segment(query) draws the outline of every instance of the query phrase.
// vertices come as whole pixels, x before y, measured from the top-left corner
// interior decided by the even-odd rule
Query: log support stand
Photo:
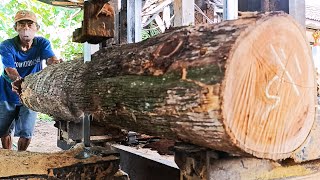
[[[186,180],[206,180],[217,179],[221,180],[228,179],[251,180],[258,179],[282,179],[286,180],[297,179],[317,179],[320,175],[319,171],[320,167],[320,160],[318,160],[300,163],[295,163],[291,158],[283,161],[275,161],[249,157],[241,157],[231,156],[223,152],[215,151],[194,145],[183,143],[176,143],[174,147],[175,155],[174,159],[181,172],[181,179]]]

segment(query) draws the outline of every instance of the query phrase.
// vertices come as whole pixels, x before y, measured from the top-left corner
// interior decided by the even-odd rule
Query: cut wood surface
[[[228,180],[232,179],[239,180],[276,180],[299,179],[318,180],[320,176],[320,160],[308,161],[310,162],[295,163],[290,160],[280,162],[276,162],[271,160],[243,157],[232,157],[223,155],[219,152],[207,150],[207,149],[188,144],[181,143],[177,143],[175,147],[175,161],[181,172],[181,178],[190,180],[193,179]]]
[[[86,159],[80,159],[74,158],[82,151],[82,147],[70,150],[56,153],[46,153],[24,152],[20,152],[9,150],[0,150],[0,158],[2,162],[0,165],[0,179],[8,178],[9,179],[22,179],[26,178],[45,179],[65,179],[69,178],[71,179],[90,178],[96,177],[97,179],[102,178],[106,179],[111,177],[117,172],[120,161],[118,157],[113,155],[105,156],[104,157],[97,155],[91,155],[91,157]]]
[[[158,36],[136,44],[130,44],[102,49],[92,56],[92,61],[84,64],[82,59],[47,67],[41,72],[27,77],[22,85],[23,91],[21,98],[24,104],[34,110],[52,115],[56,118],[68,121],[79,121],[85,111],[93,114],[95,123],[107,126],[123,128],[143,133],[181,140],[201,146],[234,154],[249,155],[277,160],[289,157],[303,144],[310,132],[315,119],[316,90],[314,69],[308,44],[305,39],[305,31],[288,15],[280,13],[258,14],[259,15],[233,21],[226,21],[216,25],[201,25],[193,27],[176,28]]]
[[[222,159],[212,160],[208,172],[209,179],[230,180],[228,179],[247,180],[309,180],[318,180],[320,176],[320,161],[318,160],[297,164],[288,163],[286,164],[281,164],[267,160],[258,159],[254,158],[231,158],[227,159]]]

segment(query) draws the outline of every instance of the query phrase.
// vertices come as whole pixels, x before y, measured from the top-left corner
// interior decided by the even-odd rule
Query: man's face
[[[21,41],[28,42],[32,41],[35,35],[35,34],[38,30],[37,24],[35,22],[28,20],[20,20],[22,21],[18,21],[16,24],[15,30],[17,31],[21,40]]]

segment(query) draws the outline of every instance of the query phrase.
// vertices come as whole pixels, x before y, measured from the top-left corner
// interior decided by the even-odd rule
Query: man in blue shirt
[[[39,30],[40,26],[38,25],[36,15],[32,12],[25,10],[17,12],[14,19],[14,28],[18,35],[14,38],[3,41],[0,45],[0,54],[2,64],[4,69],[0,77],[0,135],[3,149],[11,149],[12,145],[11,130],[14,125],[15,129],[14,135],[20,137],[18,141],[18,150],[22,151],[26,150],[30,143],[34,128],[37,115],[38,114],[21,104],[19,97],[20,86],[23,78],[28,75],[38,72],[42,70],[42,61],[45,60],[48,65],[61,62],[61,60],[57,59],[52,50],[50,43],[47,39],[40,37],[35,37],[36,32]]]

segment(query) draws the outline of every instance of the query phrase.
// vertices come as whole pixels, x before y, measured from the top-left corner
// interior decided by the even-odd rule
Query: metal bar
[[[223,9],[223,19],[226,20],[231,20],[238,19],[238,0],[224,0]]]
[[[135,9],[135,0],[127,0],[127,42],[129,43],[133,43],[135,39],[135,11],[134,13]]]
[[[115,44],[120,44],[120,17],[121,7],[122,9],[121,4],[121,0],[114,0],[115,18],[115,31],[114,38]]]
[[[142,0],[127,0],[127,42],[130,43],[137,42],[141,41],[142,37],[141,36],[142,26],[141,22],[142,22],[141,18],[142,4]]]
[[[141,33],[142,31],[142,15],[141,17],[142,9],[142,0],[135,0],[135,7],[134,5],[135,11],[134,10],[135,14],[135,37],[134,42],[140,42],[142,39]]]
[[[169,179],[172,180],[180,180],[180,171],[175,162],[173,157],[169,158],[169,156],[161,156],[153,151],[147,151],[147,149],[138,149],[134,147],[125,146],[121,145],[114,144],[112,145],[120,154],[120,165],[121,169],[127,173],[132,180],[148,179],[157,180]]]
[[[289,3],[289,14],[295,18],[304,28],[305,26],[305,19],[306,21],[305,14],[305,0],[290,0]]]
[[[83,43],[83,50],[84,62],[88,62],[91,61],[91,48],[89,43],[88,42],[84,42],[86,43]],[[84,2],[88,2],[88,0],[84,0]]]
[[[84,62],[88,62],[91,61],[91,46],[88,42],[84,42],[86,43],[83,43],[83,50]]]
[[[83,142],[85,147],[90,147],[90,123],[92,116],[89,114],[85,113],[84,117],[82,121],[82,125],[83,137]]]

